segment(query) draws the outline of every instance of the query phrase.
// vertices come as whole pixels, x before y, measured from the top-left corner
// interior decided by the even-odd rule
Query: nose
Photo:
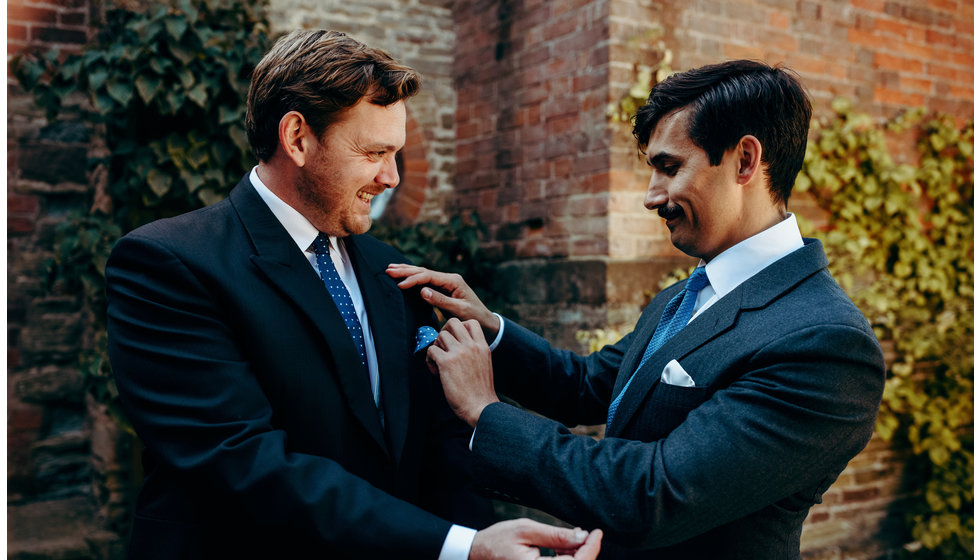
[[[379,183],[385,185],[386,188],[395,188],[398,184],[400,180],[397,167],[396,156],[391,154],[390,157],[385,157],[375,179]]]
[[[658,180],[658,174],[655,170],[651,175],[644,201],[645,209],[653,210],[662,206],[668,202],[668,198],[666,189],[662,182]]]

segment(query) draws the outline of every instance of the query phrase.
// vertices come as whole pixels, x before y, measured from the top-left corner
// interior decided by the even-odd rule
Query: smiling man
[[[384,272],[387,263],[405,261],[395,250],[369,236],[371,198],[399,183],[394,156],[405,144],[406,101],[420,89],[419,74],[382,52],[333,31],[296,31],[282,38],[255,68],[248,96],[246,129],[259,164],[232,190],[228,199],[210,207],[138,228],[116,244],[107,267],[109,352],[121,401],[144,446],[145,480],[136,507],[129,556],[140,560],[399,558],[426,559],[537,558],[540,545],[586,559],[596,556],[601,535],[516,519],[483,528],[487,503],[468,493],[466,442],[470,433],[449,411],[437,381],[426,370],[418,339],[435,323],[432,308],[416,295],[402,293]]]
[[[455,413],[475,429],[471,444],[477,481],[502,495],[581,526],[602,528],[607,536],[603,558],[655,558],[659,560],[799,559],[801,528],[808,511],[870,438],[883,389],[884,367],[881,350],[868,323],[828,273],[821,242],[803,238],[787,203],[804,155],[812,106],[800,83],[787,71],[751,61],[734,61],[679,73],[658,84],[636,116],[634,133],[652,171],[644,206],[665,219],[674,246],[701,261],[689,279],[669,287],[652,300],[631,334],[587,357],[552,348],[546,341],[487,309],[459,277],[396,263],[388,269],[404,289],[430,284],[420,292],[423,298],[453,315],[427,354]],[[606,437],[600,441],[570,433],[566,425],[606,423]],[[497,400],[497,390],[548,417],[534,415]]]

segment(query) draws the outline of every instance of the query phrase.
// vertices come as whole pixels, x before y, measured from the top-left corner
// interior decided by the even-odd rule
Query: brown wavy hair
[[[415,95],[421,87],[421,78],[417,71],[397,62],[385,51],[365,45],[340,32],[324,30],[296,30],[280,38],[254,69],[248,94],[245,123],[249,143],[256,157],[263,162],[272,157],[278,144],[278,127],[282,116],[291,111],[300,112],[318,137],[348,109],[365,97],[373,104],[386,106]]]

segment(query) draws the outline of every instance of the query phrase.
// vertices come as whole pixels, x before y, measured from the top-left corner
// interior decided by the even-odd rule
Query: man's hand
[[[494,389],[492,365],[490,351],[479,324],[474,320],[463,322],[451,317],[427,352],[427,361],[431,370],[439,375],[446,398],[454,413],[471,426],[475,426],[485,406],[499,400]]]
[[[389,265],[386,271],[389,276],[396,279],[402,279],[398,284],[399,288],[406,289],[418,286],[423,286],[419,295],[429,304],[462,321],[475,320],[479,322],[488,341],[495,338],[500,327],[498,318],[480,300],[460,275],[439,272],[416,266],[395,263]]]
[[[469,560],[502,560],[506,559],[529,560],[542,558],[539,547],[553,549],[558,553],[557,560],[594,560],[599,552],[602,535],[602,531],[597,529],[589,533],[582,529],[568,529],[540,523],[527,519],[516,519],[497,523],[477,533],[474,538],[470,551]]]

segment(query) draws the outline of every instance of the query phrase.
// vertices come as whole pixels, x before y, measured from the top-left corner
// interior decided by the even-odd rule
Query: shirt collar
[[[785,219],[773,226],[737,244],[721,253],[704,266],[711,286],[719,298],[724,296],[743,282],[773,263],[803,246],[803,241],[795,215],[790,212]]]
[[[268,188],[257,175],[257,166],[251,170],[249,177],[250,181],[260,197],[264,201],[287,232],[300,249],[305,252],[309,250],[315,239],[320,233],[315,226],[298,211],[283,201]],[[337,237],[329,236],[331,251],[336,251],[338,248]]]

